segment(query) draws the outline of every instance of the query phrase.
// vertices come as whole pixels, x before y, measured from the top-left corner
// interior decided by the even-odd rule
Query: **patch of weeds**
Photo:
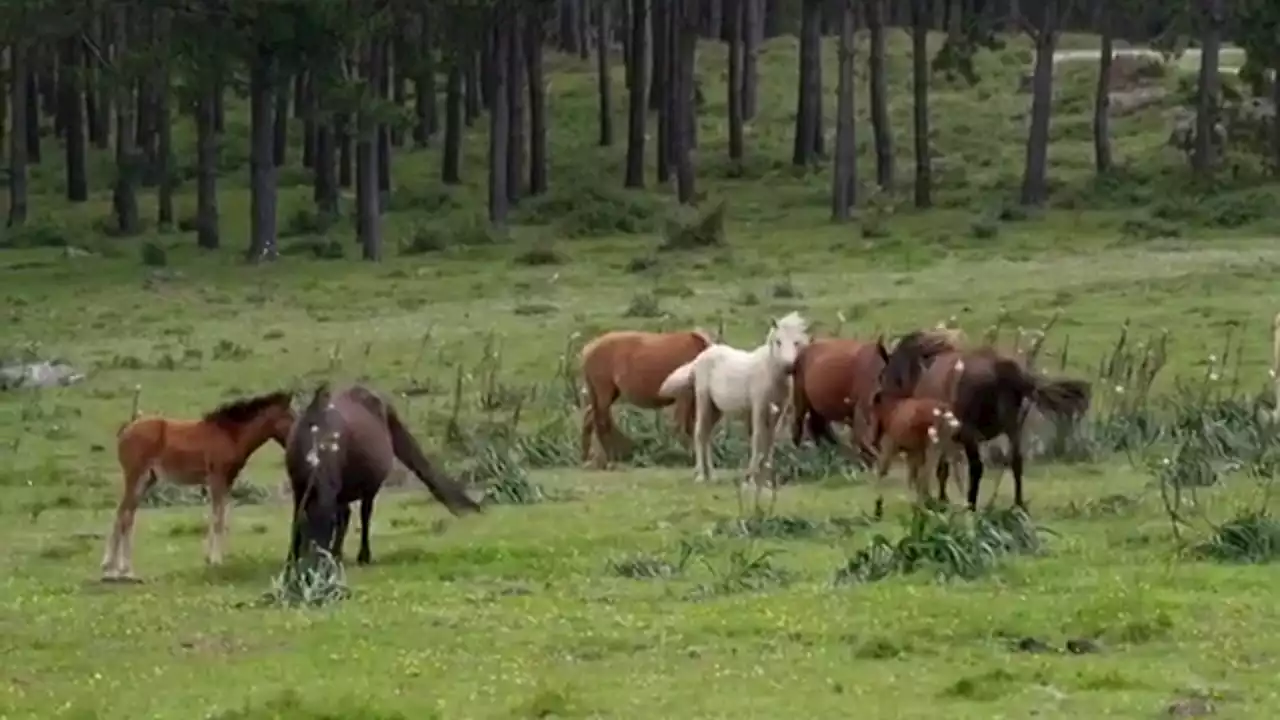
[[[518,316],[536,316],[553,314],[557,313],[559,309],[556,305],[550,303],[534,302],[529,303],[522,303],[518,305],[513,309],[513,313]]]
[[[715,596],[758,591],[773,587],[785,587],[795,579],[793,573],[772,563],[772,557],[779,553],[775,550],[765,550],[757,552],[752,547],[733,549],[724,565],[720,567],[714,565],[704,557],[702,561],[714,578],[711,582],[700,584],[691,595],[692,600]]]
[[[994,701],[1006,696],[1015,691],[1016,679],[1012,674],[1000,667],[986,672],[963,676],[947,687],[943,692],[944,696],[980,701]]]
[[[71,243],[65,229],[60,227],[44,223],[27,223],[21,227],[0,229],[0,248],[25,249],[38,248],[69,247]]]
[[[328,259],[333,260],[344,259],[346,254],[346,244],[336,238],[310,237],[300,240],[284,243],[280,249],[281,254],[287,256],[310,256],[316,259]]]
[[[634,318],[653,318],[660,317],[663,313],[659,300],[656,295],[649,293],[638,293],[633,295],[627,307],[623,313],[623,317]]]
[[[651,255],[643,255],[634,257],[628,261],[624,268],[625,272],[635,274],[644,272],[658,267],[658,259]]]
[[[1107,495],[1100,498],[1083,500],[1079,502],[1072,500],[1054,512],[1055,516],[1064,519],[1092,519],[1132,515],[1138,508],[1140,500],[1124,494],[1117,493]]]
[[[1181,237],[1182,229],[1178,224],[1150,216],[1140,215],[1126,220],[1121,224],[1120,231],[1122,236],[1131,241],[1146,241]]]
[[[513,260],[517,265],[534,266],[560,265],[565,261],[565,257],[549,245],[536,245],[516,255]]]
[[[399,253],[403,255],[415,255],[435,252],[454,247],[479,247],[492,246],[506,243],[509,238],[505,231],[493,227],[485,218],[473,213],[468,213],[422,224],[415,227],[408,240],[401,243]]]
[[[798,299],[804,296],[792,280],[790,273],[786,273],[783,278],[774,284],[771,290],[772,297],[776,299]]]
[[[601,181],[571,183],[557,187],[548,193],[525,200],[517,211],[519,222],[534,225],[553,225],[561,236],[569,238],[581,238],[650,232],[656,227],[656,219],[661,212],[662,203],[650,195],[617,187],[616,183]]]
[[[1204,558],[1224,562],[1258,564],[1272,562],[1280,558],[1280,523],[1265,510],[1248,510],[1216,527],[1211,538],[1195,548],[1196,554]]]
[[[220,339],[214,346],[211,352],[211,356],[213,360],[224,361],[240,361],[252,356],[252,350],[233,341],[225,339]]]
[[[683,575],[693,559],[700,556],[706,549],[704,544],[695,541],[681,540],[677,549],[674,560],[659,555],[637,554],[614,560],[608,560],[607,569],[611,574],[630,579],[669,579]]]
[[[149,267],[166,267],[168,264],[167,253],[165,249],[155,242],[148,241],[142,244],[140,250],[140,258],[143,265]]]
[[[969,231],[970,237],[980,240],[989,240],[997,238],[999,234],[1000,228],[998,221],[992,218],[983,216],[975,219],[971,222]]]
[[[330,553],[323,549],[313,547],[313,554],[308,562],[290,563],[279,575],[272,579],[272,587],[260,598],[260,605],[268,607],[303,607],[316,608],[330,605],[350,597],[351,592],[347,584],[343,567]]]
[[[825,521],[813,520],[798,516],[772,515],[756,514],[746,518],[723,519],[715,523],[710,531],[713,536],[726,537],[784,539],[810,539],[831,535],[845,536],[869,525],[870,521],[866,518],[852,517],[832,517]]]
[[[583,710],[567,689],[542,688],[529,698],[523,701],[512,709],[512,716],[519,718],[558,718],[571,717],[584,714]]]
[[[409,720],[409,716],[397,711],[383,710],[371,707],[367,700],[354,698],[334,703],[330,698],[322,701],[307,700],[296,690],[288,689],[262,702],[247,702],[241,707],[209,715],[208,720],[343,720]],[[415,712],[412,720],[436,720],[441,716],[433,712]]]
[[[681,206],[665,221],[663,229],[663,240],[657,249],[665,251],[693,250],[720,247],[726,244],[724,226],[725,222],[726,206],[725,202],[720,202],[709,210],[701,211]]]
[[[197,487],[162,482],[154,485],[140,498],[140,506],[145,507],[177,507],[205,505],[208,501],[208,492],[206,487],[202,485]],[[232,501],[239,505],[256,505],[265,503],[270,496],[270,491],[250,483],[240,482],[233,485],[230,493]]]
[[[321,235],[325,234],[334,224],[334,218],[326,213],[321,213],[313,209],[303,207],[295,210],[286,220],[278,233],[279,238],[286,238]]]
[[[877,534],[866,547],[860,550],[836,571],[834,581],[837,585],[875,582],[896,575],[906,575],[924,569],[932,570],[939,579],[976,579],[991,571],[1007,556],[1019,554],[1036,554],[1042,550],[1041,528],[1020,508],[985,511],[974,516],[967,512],[914,507],[903,535],[896,543],[883,534]]]

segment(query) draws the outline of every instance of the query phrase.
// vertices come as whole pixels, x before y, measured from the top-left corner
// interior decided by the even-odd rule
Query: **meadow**
[[[1275,557],[1280,536],[1265,510],[1280,443],[1254,397],[1269,384],[1271,297],[1280,260],[1275,186],[1225,187],[1212,195],[1178,196],[1164,107],[1115,120],[1120,180],[1089,180],[1089,64],[1062,69],[1051,157],[1056,206],[1030,217],[1011,208],[1029,96],[1015,91],[1030,55],[1025,39],[981,57],[982,83],[934,88],[939,207],[923,214],[876,194],[850,227],[827,223],[827,173],[791,170],[787,158],[795,42],[780,38],[765,48],[762,112],[749,131],[749,161],[741,178],[722,159],[722,52],[705,49],[700,175],[711,199],[727,200],[724,242],[705,249],[668,249],[663,195],[620,192],[621,148],[581,147],[595,119],[590,64],[554,58],[551,197],[524,201],[509,238],[481,228],[483,121],[469,139],[464,188],[438,186],[436,151],[398,154],[388,236],[401,251],[382,265],[357,264],[350,229],[309,230],[305,174],[282,172],[282,259],[256,267],[240,260],[247,223],[244,171],[223,177],[225,252],[197,253],[192,235],[166,231],[124,241],[94,234],[110,203],[104,178],[89,204],[63,205],[54,162],[35,170],[32,228],[0,250],[0,355],[65,359],[88,375],[71,387],[0,392],[0,718],[160,718],[839,717],[853,707],[869,718],[1270,717],[1279,705]],[[1028,463],[1030,522],[997,511],[969,521],[941,510],[912,515],[904,489],[873,525],[869,478],[826,453],[780,440],[780,469],[788,480],[770,517],[740,517],[734,498],[743,427],[731,423],[721,442],[719,485],[692,485],[692,461],[652,415],[623,411],[641,449],[631,461],[601,472],[577,468],[574,364],[580,344],[603,329],[709,327],[740,348],[761,342],[770,319],[797,308],[813,320],[816,334],[891,335],[952,318],[974,339],[992,326],[1038,328],[1057,313],[1039,367],[1094,381],[1094,408],[1087,423]],[[286,387],[306,391],[322,380],[362,380],[395,395],[419,440],[492,500],[483,515],[453,520],[410,478],[381,496],[373,524],[374,565],[345,569],[350,597],[314,608],[275,588],[286,550],[290,503],[279,495],[282,452],[267,445],[241,476],[224,566],[205,568],[201,547],[207,510],[197,495],[157,488],[137,518],[136,585],[99,583],[97,568],[119,490],[113,438],[138,395],[142,411],[192,418],[228,398]],[[893,107],[901,168],[908,167],[910,103],[901,91]],[[894,33],[890,72],[897,89],[909,75],[902,33]],[[243,117],[228,115],[229,157],[243,150]],[[862,177],[870,177],[869,124],[862,122]],[[1180,76],[1161,77],[1175,104]],[[195,195],[184,185],[178,205],[189,213]],[[1011,503],[1007,479],[995,507]]]

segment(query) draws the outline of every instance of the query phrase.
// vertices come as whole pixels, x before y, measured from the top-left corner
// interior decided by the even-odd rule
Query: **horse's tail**
[[[659,389],[658,393],[660,397],[671,399],[678,397],[683,392],[694,386],[695,370],[698,358],[695,359],[677,368],[664,380]]]
[[[387,423],[391,436],[394,455],[403,463],[425,484],[433,496],[455,515],[459,515],[465,512],[478,512],[483,509],[465,493],[464,488],[448,477],[427,458],[414,438],[403,425],[394,409],[389,404],[385,406]]]
[[[1079,417],[1089,409],[1091,398],[1091,384],[1087,381],[1066,378],[1052,379],[1026,369],[1017,363],[1011,363],[1024,393],[1041,412],[1058,416]]]

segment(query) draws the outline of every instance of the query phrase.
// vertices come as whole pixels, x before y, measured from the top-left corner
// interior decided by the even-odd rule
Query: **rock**
[[[1035,654],[1050,652],[1052,649],[1047,643],[1037,638],[1028,636],[1019,639],[1012,644],[1014,651]]]
[[[1076,655],[1089,654],[1100,652],[1101,648],[1097,642],[1088,638],[1076,638],[1070,639],[1066,642],[1066,650],[1071,653]]]
[[[71,366],[60,361],[40,361],[38,362],[8,365],[0,368],[0,391],[27,388],[45,388],[71,385],[83,380],[86,376]]]

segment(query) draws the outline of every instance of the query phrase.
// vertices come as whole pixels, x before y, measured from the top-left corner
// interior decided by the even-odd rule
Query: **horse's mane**
[[[946,338],[941,336],[935,331],[913,331],[901,337],[895,346],[890,352],[882,373],[882,383],[888,391],[909,391],[918,380],[920,374],[930,360],[943,352],[955,349],[954,345]]]
[[[249,421],[258,415],[266,408],[279,405],[288,405],[292,399],[292,394],[286,391],[276,391],[253,397],[239,399],[222,404],[212,411],[203,416],[203,421],[221,425],[239,425]]]

